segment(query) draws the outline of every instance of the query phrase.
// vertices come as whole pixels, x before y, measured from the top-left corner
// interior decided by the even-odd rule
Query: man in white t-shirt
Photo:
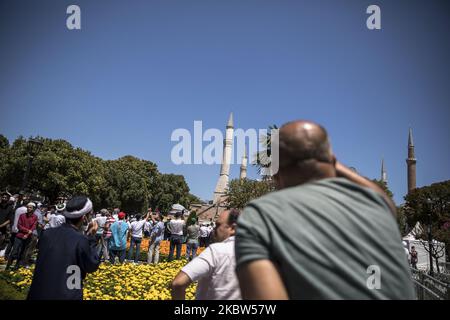
[[[199,232],[199,246],[202,247],[207,247],[207,241],[209,233],[208,226],[207,228],[206,224],[202,224],[200,227]]]
[[[136,220],[130,223],[130,230],[131,236],[130,245],[128,253],[128,260],[132,260],[133,252],[134,247],[136,247],[136,252],[134,260],[135,264],[139,261],[140,249],[141,244],[143,235],[143,230],[147,223],[149,216],[148,212],[142,220],[140,214],[136,214]]]
[[[66,222],[65,219],[64,215],[62,214],[65,209],[65,203],[61,203],[63,204],[58,204],[56,207],[56,212],[49,211],[51,212],[47,214],[47,218],[48,222],[45,226],[44,229],[45,230],[52,228],[55,228],[60,226]]]
[[[181,270],[172,282],[172,299],[179,300],[185,299],[185,292],[187,287],[193,282],[198,281],[196,296],[196,300],[237,300],[241,299],[241,294],[237,277],[235,271],[235,264],[234,237],[236,229],[236,223],[239,216],[239,210],[233,209],[221,213],[216,223],[216,227],[214,231],[214,237],[217,242],[209,246],[198,256],[181,269]]]

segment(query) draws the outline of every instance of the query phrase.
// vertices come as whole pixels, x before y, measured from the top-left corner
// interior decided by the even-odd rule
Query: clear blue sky
[[[175,128],[193,129],[193,120],[202,120],[205,128],[224,128],[230,111],[234,111],[236,128],[262,128],[300,118],[315,120],[328,129],[337,158],[371,178],[380,177],[381,157],[385,159],[390,187],[398,204],[406,192],[406,164],[408,127],[412,127],[416,146],[418,187],[450,178],[449,118],[450,96],[450,9],[446,1],[305,1],[245,0],[81,1],[36,1],[2,0],[0,6],[0,132],[12,140],[19,136],[39,135],[51,138],[62,138],[105,159],[113,159],[129,154],[156,162],[161,172],[184,174],[193,193],[204,199],[211,199],[219,171],[219,166],[173,165],[169,154],[175,144],[169,140]],[[66,9],[71,3],[81,6],[82,31],[69,31],[66,27]],[[366,28],[366,9],[371,3],[381,6],[382,31],[371,31]],[[232,166],[232,176],[237,178],[240,168]],[[248,174],[255,179],[256,171],[251,167]]]

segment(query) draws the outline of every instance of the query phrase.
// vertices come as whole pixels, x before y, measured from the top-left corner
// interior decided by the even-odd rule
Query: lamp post
[[[40,151],[43,145],[43,142],[37,139],[30,138],[27,143],[27,149],[28,159],[27,168],[22,182],[21,191],[25,191],[26,186],[28,181],[28,179],[31,169],[34,158]]]
[[[433,201],[432,200],[428,198],[427,200],[428,206],[428,238],[429,252],[430,272],[429,271],[430,276],[433,276],[434,275],[433,266],[432,247],[432,235],[431,226],[432,222],[431,218],[432,208]]]

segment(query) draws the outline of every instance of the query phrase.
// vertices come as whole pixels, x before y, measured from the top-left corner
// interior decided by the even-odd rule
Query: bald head
[[[288,123],[282,126],[279,132],[279,172],[276,178],[283,179],[281,188],[301,184],[310,181],[330,177],[335,175],[334,164],[334,159],[326,130],[318,124],[308,121],[301,120]]]

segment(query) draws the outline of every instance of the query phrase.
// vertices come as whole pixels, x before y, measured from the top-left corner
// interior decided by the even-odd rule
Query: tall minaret
[[[382,160],[381,169],[381,181],[385,183],[386,185],[387,183],[387,173],[385,169],[384,161],[384,157]]]
[[[240,169],[240,179],[243,179],[247,177],[247,160],[248,162],[246,151],[246,146],[245,144],[244,153],[244,154],[242,158],[242,161]]]
[[[223,155],[220,174],[214,193],[214,198],[213,203],[217,203],[225,193],[228,185],[229,177],[230,165],[232,153],[233,136],[234,130],[233,119],[233,115],[231,112],[229,118],[226,128],[226,133],[223,145]]]
[[[412,130],[410,127],[409,131],[408,144],[408,158],[406,159],[407,167],[408,190],[408,193],[412,191],[412,190],[416,188],[416,160],[415,156],[413,140],[412,134]]]

